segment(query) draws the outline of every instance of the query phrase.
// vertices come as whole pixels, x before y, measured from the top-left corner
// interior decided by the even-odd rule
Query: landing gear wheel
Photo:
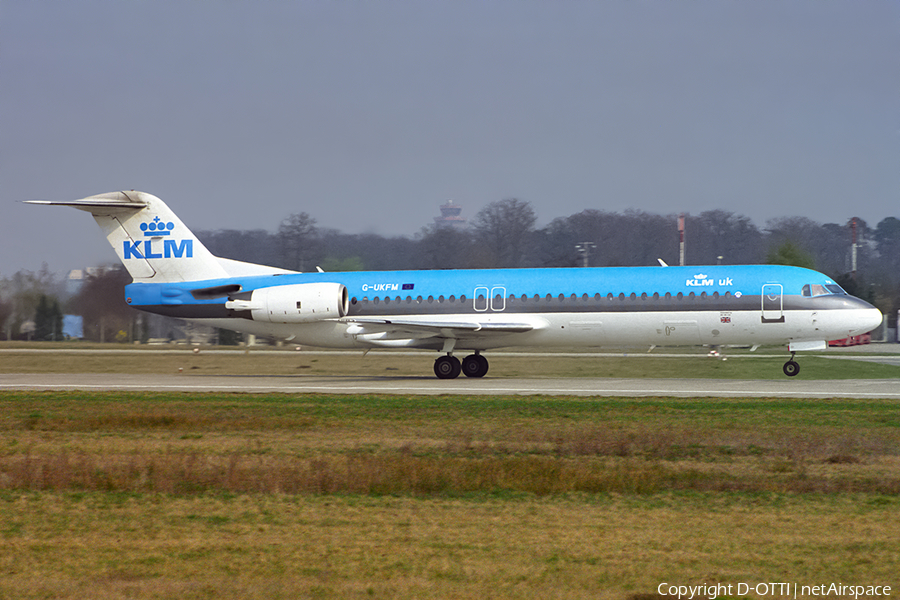
[[[452,379],[458,377],[461,371],[461,366],[458,359],[450,355],[439,356],[434,363],[434,371],[436,376],[441,379]]]
[[[783,366],[783,370],[785,374],[790,377],[796,376],[800,372],[800,367],[798,363],[793,360],[788,360]]]
[[[487,359],[483,356],[479,354],[472,354],[463,359],[461,367],[462,371],[465,376],[478,378],[482,377],[487,373],[489,366]]]

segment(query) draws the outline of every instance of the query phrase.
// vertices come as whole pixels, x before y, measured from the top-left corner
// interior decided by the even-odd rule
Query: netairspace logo
[[[752,594],[758,597],[784,597],[801,598],[827,596],[851,597],[855,599],[867,597],[886,597],[891,595],[892,586],[868,585],[846,585],[839,583],[812,585],[801,585],[795,582],[772,582],[752,584],[745,583],[727,584],[677,585],[663,582],[657,588],[657,593],[661,596],[669,596],[682,600],[690,600],[694,598],[707,598],[711,600],[724,596],[745,596]]]

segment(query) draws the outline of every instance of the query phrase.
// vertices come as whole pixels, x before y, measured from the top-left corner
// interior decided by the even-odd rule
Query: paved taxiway
[[[164,375],[108,374],[0,374],[0,390],[74,390],[157,391],[258,393],[314,393],[347,394],[375,393],[421,395],[459,394],[474,395],[539,395],[609,396],[744,397],[831,398],[838,397],[865,398],[900,398],[900,381],[895,379],[814,381],[785,379],[781,380],[635,379],[603,378],[549,378],[545,379],[499,378],[440,380],[432,377],[290,376],[211,376],[186,374]]]

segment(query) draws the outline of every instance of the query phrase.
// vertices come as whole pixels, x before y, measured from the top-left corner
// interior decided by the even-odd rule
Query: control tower
[[[450,200],[440,206],[441,216],[433,218],[438,227],[444,227],[465,228],[467,224],[467,220],[460,216],[462,206],[453,202],[454,201]]]

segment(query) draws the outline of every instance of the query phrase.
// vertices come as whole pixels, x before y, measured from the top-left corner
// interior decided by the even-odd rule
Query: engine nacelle
[[[226,308],[237,311],[250,311],[251,320],[277,323],[304,323],[345,316],[349,309],[349,295],[346,287],[338,283],[310,283],[286,285],[262,288],[233,295],[225,304]]]

